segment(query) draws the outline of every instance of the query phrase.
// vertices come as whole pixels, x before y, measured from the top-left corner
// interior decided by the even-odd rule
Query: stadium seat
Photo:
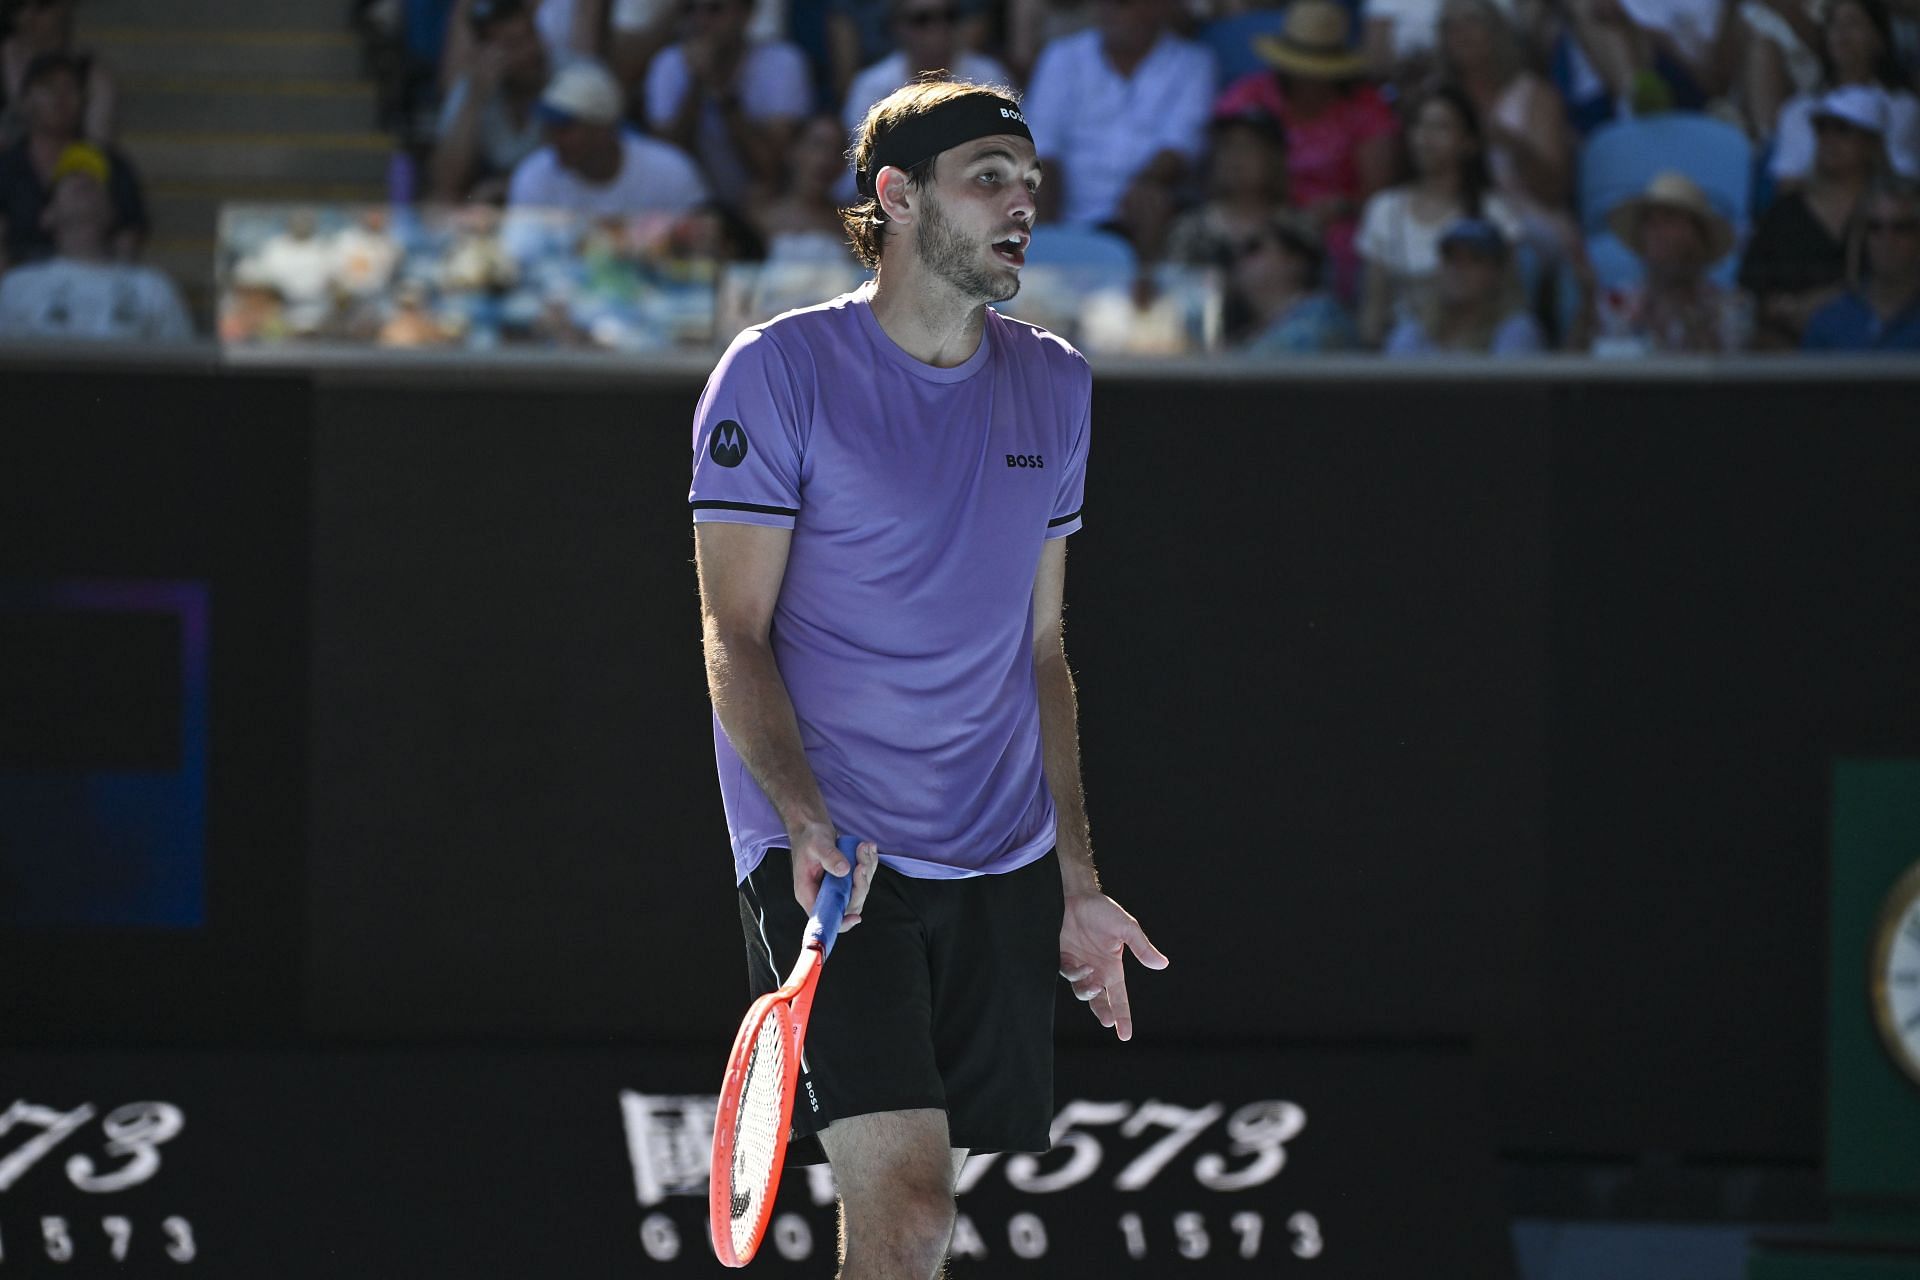
[[[1698,184],[1735,226],[1737,243],[1743,242],[1750,223],[1753,164],[1751,144],[1739,129],[1718,119],[1696,114],[1674,113],[1610,124],[1597,130],[1587,139],[1579,161],[1579,210],[1582,230],[1590,236],[1606,233],[1606,214],[1618,203],[1642,191],[1658,172],[1679,170]]]
[[[1026,258],[1028,264],[1048,267],[1103,268],[1118,276],[1130,276],[1136,266],[1134,250],[1126,240],[1114,234],[1090,228],[1052,224],[1044,224],[1037,228]]]
[[[1213,51],[1220,76],[1219,84],[1224,87],[1251,73],[1268,70],[1268,65],[1253,51],[1253,42],[1257,37],[1277,35],[1284,24],[1284,8],[1262,8],[1209,22],[1196,33],[1196,38]]]

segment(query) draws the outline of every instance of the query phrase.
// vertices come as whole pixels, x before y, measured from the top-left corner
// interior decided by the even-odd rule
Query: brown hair
[[[904,122],[950,102],[977,95],[1018,101],[1018,95],[1006,88],[950,79],[945,72],[928,72],[870,107],[848,155],[856,174],[863,173],[872,161],[877,140]],[[870,269],[879,267],[887,220],[875,197],[868,196],[839,212],[858,260]],[[937,157],[929,157],[905,170],[910,188],[921,189],[931,184]]]

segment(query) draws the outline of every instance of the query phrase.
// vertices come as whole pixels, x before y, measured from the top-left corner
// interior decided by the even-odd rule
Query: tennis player
[[[853,155],[863,202],[844,213],[855,248],[877,276],[857,291],[741,332],[714,370],[696,412],[691,500],[718,764],[754,994],[774,989],[792,965],[823,874],[847,870],[836,836],[861,838],[848,916],[814,1005],[795,1108],[790,1163],[831,1162],[840,1194],[842,1280],[900,1280],[940,1273],[954,1222],[954,1180],[968,1151],[1043,1151],[1049,1146],[1055,972],[1125,1041],[1133,1034],[1122,953],[1156,970],[1167,963],[1131,915],[1100,891],[1081,790],[1074,687],[1061,639],[1066,537],[1080,528],[1092,385],[1086,360],[1064,340],[988,309],[1018,292],[1041,173],[1017,100],[997,88],[928,81],[901,88],[869,110]]]

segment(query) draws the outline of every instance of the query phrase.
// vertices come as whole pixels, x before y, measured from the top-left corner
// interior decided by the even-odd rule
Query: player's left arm
[[[1077,739],[1077,693],[1064,651],[1063,620],[1066,537],[1045,542],[1033,590],[1033,650],[1040,716],[1044,771],[1055,804],[1058,852],[1065,898],[1060,940],[1060,971],[1103,1026],[1114,1028],[1122,1041],[1132,1038],[1132,1020],[1122,960],[1129,949],[1140,963],[1152,969],[1164,969],[1169,961],[1148,939],[1137,920],[1102,892],[1092,855]]]

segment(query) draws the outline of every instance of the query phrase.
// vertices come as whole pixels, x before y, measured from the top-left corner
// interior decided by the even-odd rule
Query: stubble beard
[[[973,302],[992,303],[1009,300],[1018,293],[1020,282],[1018,273],[997,273],[978,262],[978,247],[967,240],[945,216],[938,199],[924,200],[921,221],[914,242],[915,255],[928,270]]]

